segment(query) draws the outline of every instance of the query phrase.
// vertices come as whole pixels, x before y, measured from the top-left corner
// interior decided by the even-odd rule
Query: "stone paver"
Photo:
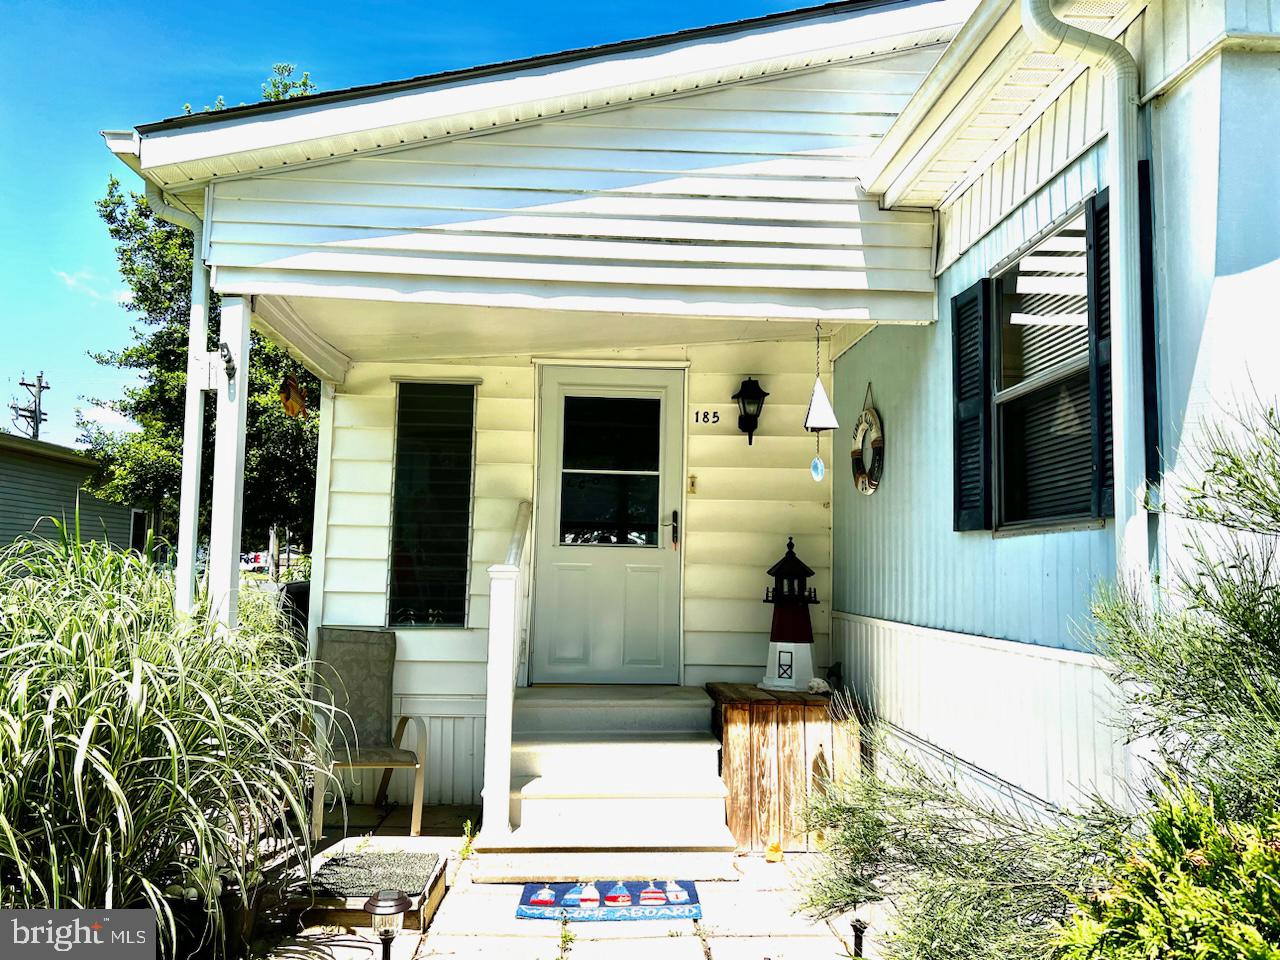
[[[650,938],[638,939],[614,939],[587,941],[577,940],[570,949],[569,960],[706,960],[701,941],[695,936],[668,937],[658,940]],[[614,922],[612,926],[642,926],[644,922]]]
[[[332,928],[314,927],[296,936],[288,938],[272,948],[269,955],[272,960],[382,960],[382,944],[375,937],[347,931],[336,931]],[[414,930],[398,936],[392,944],[392,960],[413,960],[417,952],[421,938]]]
[[[482,935],[516,937],[541,936],[559,938],[560,922],[553,920],[516,919],[515,912],[522,889],[522,885],[461,884],[450,889],[446,895],[429,927],[430,933],[451,936],[471,936]]]
[[[799,902],[795,864],[767,864],[760,858],[743,858],[738,864],[742,874],[741,881],[722,883],[699,883],[698,888],[703,907],[702,934],[707,937],[808,937],[836,939],[826,922],[814,919],[798,912]]]
[[[423,941],[418,954],[418,960],[429,958],[433,960],[556,960],[560,952],[559,938],[537,936],[517,937],[482,936],[443,936],[430,933]]]
[[[703,911],[703,920],[584,922],[568,925],[575,938],[569,948],[569,960],[709,960],[841,960],[848,957],[851,940],[842,939],[848,925],[836,920],[835,926],[797,913],[799,875],[803,871],[804,859],[792,858],[782,864],[765,864],[760,858],[745,858],[736,864],[743,879],[736,882],[698,882]],[[553,920],[524,920],[514,917],[522,886],[518,884],[474,884],[465,880],[449,890],[419,948],[417,960],[557,960],[560,956],[560,922]],[[364,960],[344,957],[334,960]]]
[[[846,960],[850,955],[842,943],[831,936],[826,938],[812,937],[775,937],[713,938],[708,941],[711,960]]]

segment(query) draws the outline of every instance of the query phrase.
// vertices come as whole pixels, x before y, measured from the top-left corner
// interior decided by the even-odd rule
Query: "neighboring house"
[[[26,535],[56,538],[58,534],[49,517],[74,527],[78,507],[81,532],[85,539],[105,539],[116,547],[141,549],[146,543],[148,524],[146,511],[96,498],[81,489],[96,467],[92,457],[75,449],[11,434],[0,433],[0,546]]]
[[[197,309],[191,381],[219,395],[210,591],[224,619],[234,620],[243,462],[245,361],[251,322],[323,379],[311,623],[394,629],[399,643],[396,710],[430,718],[432,800],[485,802],[484,842],[492,846],[718,848],[724,840],[705,703],[691,687],[763,676],[770,619],[761,594],[789,535],[814,575],[817,667],[842,660],[845,679],[885,722],[982,772],[1052,802],[1120,790],[1131,762],[1112,727],[1107,677],[1079,635],[1095,585],[1166,565],[1178,538],[1142,506],[1195,448],[1192,425],[1252,378],[1264,395],[1274,395],[1277,248],[1280,244],[1280,10],[1265,3],[1097,0],[1048,7],[1047,1],[843,3],[639,41],[163,121],[106,136],[110,148],[143,177],[161,214],[197,231],[196,305],[210,270],[230,364],[201,352],[206,335]],[[883,475],[872,497],[856,491],[847,457],[864,401],[877,407],[886,432]],[[816,371],[833,395],[841,429],[816,441],[830,469],[818,483],[808,473],[816,439],[802,429]],[[733,394],[748,375],[770,392],[752,444],[739,431]],[[194,542],[195,481],[184,501],[181,546]],[[185,469],[198,477],[198,434],[190,431]],[[192,395],[188,423],[198,427],[203,403]]]

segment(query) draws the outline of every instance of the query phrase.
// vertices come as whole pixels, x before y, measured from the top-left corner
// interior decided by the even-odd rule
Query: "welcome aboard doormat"
[[[516,912],[516,918],[579,921],[602,921],[688,919],[701,919],[702,913],[695,882],[670,880],[666,881],[591,881],[583,883],[533,883],[525,885]]]

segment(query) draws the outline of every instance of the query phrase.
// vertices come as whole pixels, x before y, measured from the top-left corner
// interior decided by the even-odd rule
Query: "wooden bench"
[[[727,810],[729,827],[741,851],[762,851],[776,841],[787,851],[817,850],[815,838],[804,833],[801,811],[807,798],[829,781],[860,769],[860,733],[857,721],[833,721],[829,709],[829,697],[804,693],[763,690],[751,684],[714,683],[705,686],[713,701],[713,731],[721,742],[721,775],[728,789]]]

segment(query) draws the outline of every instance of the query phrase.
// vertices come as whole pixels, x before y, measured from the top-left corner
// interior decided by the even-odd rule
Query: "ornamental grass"
[[[161,950],[172,956],[190,937],[220,953],[227,911],[252,897],[269,858],[310,863],[305,800],[315,768],[310,735],[314,711],[330,709],[312,694],[309,662],[269,598],[248,592],[242,599],[247,615],[240,630],[228,632],[209,620],[206,610],[189,616],[175,612],[173,578],[139,554],[81,539],[78,528],[58,527],[58,540],[24,540],[0,550],[0,906],[8,908],[151,908],[157,913]]]

